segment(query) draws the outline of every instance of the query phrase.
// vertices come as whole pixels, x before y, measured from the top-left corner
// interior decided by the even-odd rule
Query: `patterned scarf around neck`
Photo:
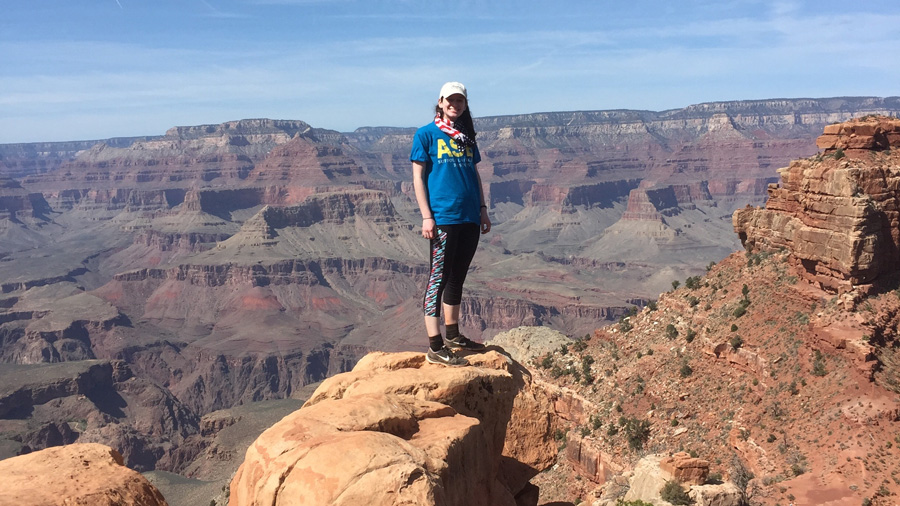
[[[472,133],[468,135],[462,131],[456,123],[452,123],[442,118],[440,114],[437,114],[434,120],[434,122],[439,129],[455,140],[462,146],[467,147],[473,147],[477,144]]]

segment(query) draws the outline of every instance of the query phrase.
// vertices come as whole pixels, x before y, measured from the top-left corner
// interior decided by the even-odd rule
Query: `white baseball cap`
[[[467,98],[467,92],[465,87],[462,83],[458,82],[447,82],[441,87],[439,99],[444,98],[451,96],[455,94],[460,94]]]

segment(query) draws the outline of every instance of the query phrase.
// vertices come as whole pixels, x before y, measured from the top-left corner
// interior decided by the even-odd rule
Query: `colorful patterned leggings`
[[[478,245],[480,229],[478,224],[467,223],[465,224],[441,225],[437,226],[437,236],[431,240],[430,256],[431,270],[424,297],[424,310],[425,316],[439,317],[441,310],[441,302],[450,305],[457,305],[461,304],[462,289],[469,267]]]

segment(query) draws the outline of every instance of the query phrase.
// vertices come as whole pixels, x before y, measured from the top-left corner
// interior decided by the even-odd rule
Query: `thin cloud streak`
[[[111,37],[67,38],[55,30],[54,39],[24,40],[0,39],[0,142],[47,139],[49,116],[78,122],[77,131],[100,138],[125,133],[111,130],[113,125],[131,125],[128,135],[158,134],[185,118],[186,124],[264,116],[305,120],[314,126],[345,131],[368,125],[416,126],[429,114],[435,89],[445,80],[462,80],[470,87],[475,114],[515,114],[543,111],[629,108],[663,110],[705,101],[855,94],[891,95],[900,74],[900,57],[888,49],[900,41],[900,14],[869,12],[846,13],[825,9],[820,13],[804,14],[799,4],[740,2],[704,6],[724,13],[715,18],[691,17],[663,22],[660,14],[645,22],[622,6],[611,18],[588,24],[549,18],[546,23],[490,23],[462,29],[449,36],[424,24],[405,31],[370,23],[379,7],[349,0],[331,3],[312,0],[198,1],[194,15],[194,38],[177,39],[176,26],[163,37]],[[274,24],[267,32],[253,31],[264,15],[325,10],[327,17],[296,18],[307,30]],[[425,6],[385,11],[384,18],[421,18]],[[484,8],[472,17],[490,19],[503,10]],[[72,128],[61,125],[54,138],[61,141]],[[133,121],[112,120],[117,109]],[[515,12],[516,21],[530,18]],[[173,12],[180,12],[181,4],[172,4]],[[342,12],[359,7],[359,13]]]

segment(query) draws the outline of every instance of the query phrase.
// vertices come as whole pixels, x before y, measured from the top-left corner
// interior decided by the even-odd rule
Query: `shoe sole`
[[[466,360],[462,363],[454,364],[451,363],[433,359],[426,354],[426,361],[433,364],[446,366],[449,367],[462,367],[470,365]]]
[[[475,347],[468,347],[448,341],[445,341],[445,346],[453,350],[481,351],[483,351],[486,347],[482,345]]]

